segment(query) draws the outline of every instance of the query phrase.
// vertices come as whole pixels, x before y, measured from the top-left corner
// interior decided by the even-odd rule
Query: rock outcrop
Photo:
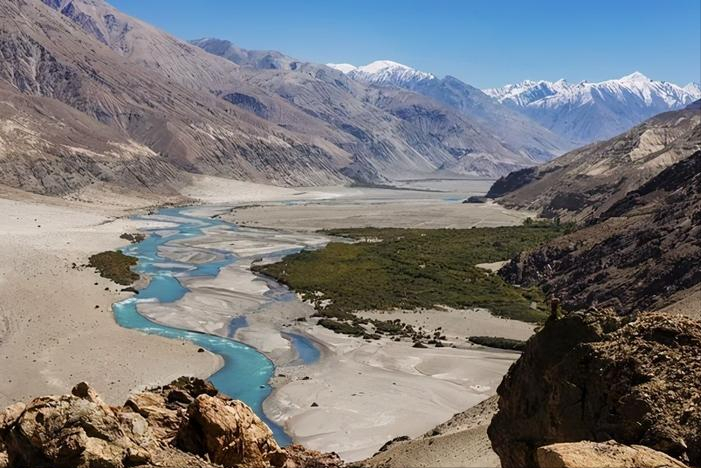
[[[227,468],[240,467],[247,468],[261,465],[261,460],[265,466],[283,467],[287,458],[285,453],[277,444],[270,429],[241,401],[228,400],[201,394],[188,408],[186,423],[181,426],[177,439],[177,445],[184,450],[204,456],[209,455],[210,460]]]
[[[525,186],[534,181],[538,173],[538,169],[535,166],[530,168],[526,168],[512,172],[506,176],[500,178],[493,183],[485,197],[492,199],[498,198],[515,191]]]
[[[115,468],[165,466],[175,466],[183,468],[250,467],[340,467],[343,463],[336,454],[326,454],[294,446],[285,449],[278,446],[269,428],[244,403],[222,396],[208,383],[199,379],[181,378],[168,385],[146,391],[131,397],[123,407],[112,407],[104,403],[91,387],[84,383],[77,384],[70,395],[39,397],[27,403],[17,403],[0,412],[0,466],[10,468]]]
[[[637,445],[629,446],[612,442],[599,443],[589,442],[555,444],[538,448],[536,455],[538,468],[657,468],[661,467],[678,468],[685,468],[686,465],[667,455],[644,446]]]
[[[133,413],[123,414],[109,407],[84,384],[80,384],[74,388],[72,395],[40,397],[33,400],[20,412],[16,408],[4,417],[2,438],[6,447],[10,467],[32,467],[81,468],[96,467],[119,468],[149,463],[152,459],[147,448],[153,442],[148,426],[143,418]]]
[[[696,466],[701,462],[701,323],[682,316],[672,316],[660,313],[641,314],[636,318],[618,316],[614,311],[593,311],[574,313],[561,319],[549,321],[540,332],[529,341],[521,358],[511,368],[499,387],[499,410],[493,419],[488,431],[494,449],[500,457],[503,466],[516,467],[537,466],[537,449],[545,445],[564,442],[591,441],[600,442],[612,440],[629,445],[644,445]]]

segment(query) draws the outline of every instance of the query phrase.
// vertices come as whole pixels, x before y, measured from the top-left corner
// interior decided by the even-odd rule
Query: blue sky
[[[701,0],[589,0],[583,1],[517,0],[354,0],[254,0],[107,0],[122,11],[145,20],[183,39],[214,37],[227,39],[244,48],[278,50],[300,59],[319,63],[346,62],[357,65],[380,59],[390,59],[439,75],[450,74],[478,87],[490,87],[527,79],[601,80],[623,76],[637,70],[653,78],[682,84],[701,80]]]

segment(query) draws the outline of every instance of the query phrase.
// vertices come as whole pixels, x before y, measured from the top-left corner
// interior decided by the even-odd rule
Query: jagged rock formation
[[[599,442],[612,440],[629,445],[644,445],[692,465],[701,463],[701,372],[701,323],[684,317],[655,313],[623,318],[611,311],[593,311],[573,313],[561,319],[548,321],[542,330],[529,341],[521,358],[512,367],[498,388],[499,410],[489,427],[488,434],[503,466],[516,467],[537,466],[537,449],[542,446],[562,442],[592,441]]]
[[[607,210],[629,192],[638,188],[666,168],[688,157],[701,148],[701,100],[682,110],[665,113],[654,117],[627,132],[607,141],[590,145],[573,151],[534,169],[515,172],[497,181],[487,196],[498,199],[499,203],[509,207],[529,209],[541,212],[543,216],[579,221],[595,218]]]
[[[515,258],[499,272],[509,282],[525,285],[540,285],[549,293],[559,298],[566,310],[576,310],[594,305],[612,307],[621,313],[658,309],[685,300],[691,295],[696,294],[701,283],[701,201],[701,150],[691,156],[666,169],[634,191],[630,192],[587,226]],[[697,303],[695,308],[697,317],[701,319],[701,311]],[[693,315],[694,309],[687,312]]]
[[[286,454],[277,444],[273,438],[272,433],[246,405],[239,401],[226,401],[206,395],[200,395],[188,408],[186,423],[181,426],[175,444],[186,451],[200,455],[209,455],[210,460],[227,468],[260,466],[261,460],[265,466],[283,466],[286,460]]]
[[[342,463],[336,454],[324,454],[298,446],[279,448],[269,428],[244,403],[223,397],[212,385],[199,379],[181,378],[168,385],[143,392],[130,398],[123,407],[110,407],[85,383],[77,384],[69,395],[36,398],[28,403],[18,403],[0,412],[0,462],[5,459],[4,467],[63,468],[112,468],[164,466],[176,466],[180,468],[253,467],[340,467]]]
[[[590,442],[580,442],[576,443],[561,443],[538,448],[536,454],[537,468],[657,468],[661,467],[678,468],[686,468],[685,464],[665,454],[640,445],[627,446],[613,442],[596,443]]]

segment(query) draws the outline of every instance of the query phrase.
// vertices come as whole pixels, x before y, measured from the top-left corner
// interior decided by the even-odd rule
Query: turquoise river
[[[270,426],[280,445],[287,445],[292,441],[282,428],[267,418],[262,409],[262,404],[271,392],[269,381],[274,371],[274,365],[268,358],[253,348],[230,338],[212,335],[175,328],[153,322],[139,313],[137,304],[143,301],[167,303],[177,301],[189,291],[179,282],[178,277],[189,276],[216,276],[222,268],[236,261],[236,257],[231,252],[217,251],[217,260],[200,264],[178,262],[162,256],[158,248],[174,240],[203,235],[203,229],[214,226],[234,231],[238,226],[213,218],[195,216],[187,213],[187,208],[168,208],[151,215],[136,218],[145,221],[165,221],[169,223],[168,227],[149,228],[145,230],[148,234],[145,240],[121,249],[124,253],[139,258],[135,271],[149,279],[149,284],[135,296],[115,304],[113,308],[116,320],[123,327],[174,339],[187,340],[223,358],[224,366],[209,379],[222,393],[245,402]],[[286,334],[289,340],[297,351],[302,362],[310,363],[319,358],[319,353],[313,345],[301,336]],[[236,312],[232,310],[232,319],[229,329],[229,337],[233,336],[237,328],[247,325],[244,317],[236,317]]]

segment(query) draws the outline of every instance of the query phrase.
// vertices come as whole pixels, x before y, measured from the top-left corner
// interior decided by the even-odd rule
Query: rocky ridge
[[[107,406],[87,383],[78,383],[69,395],[41,397],[26,403],[17,403],[0,412],[0,466],[11,468],[30,467],[37,468],[110,468],[176,466],[180,468],[255,467],[338,467],[343,464],[336,454],[325,454],[294,445],[286,448],[279,447],[268,427],[244,403],[222,396],[210,383],[197,379],[183,377],[166,386],[152,389],[134,395],[121,407]]]
[[[701,100],[682,110],[660,114],[623,134],[604,142],[594,144],[578,149],[540,166],[514,172],[496,181],[487,196],[508,207],[536,210],[546,217],[579,222],[593,219],[603,213],[633,190],[637,189],[665,169],[687,158],[701,148]]]

